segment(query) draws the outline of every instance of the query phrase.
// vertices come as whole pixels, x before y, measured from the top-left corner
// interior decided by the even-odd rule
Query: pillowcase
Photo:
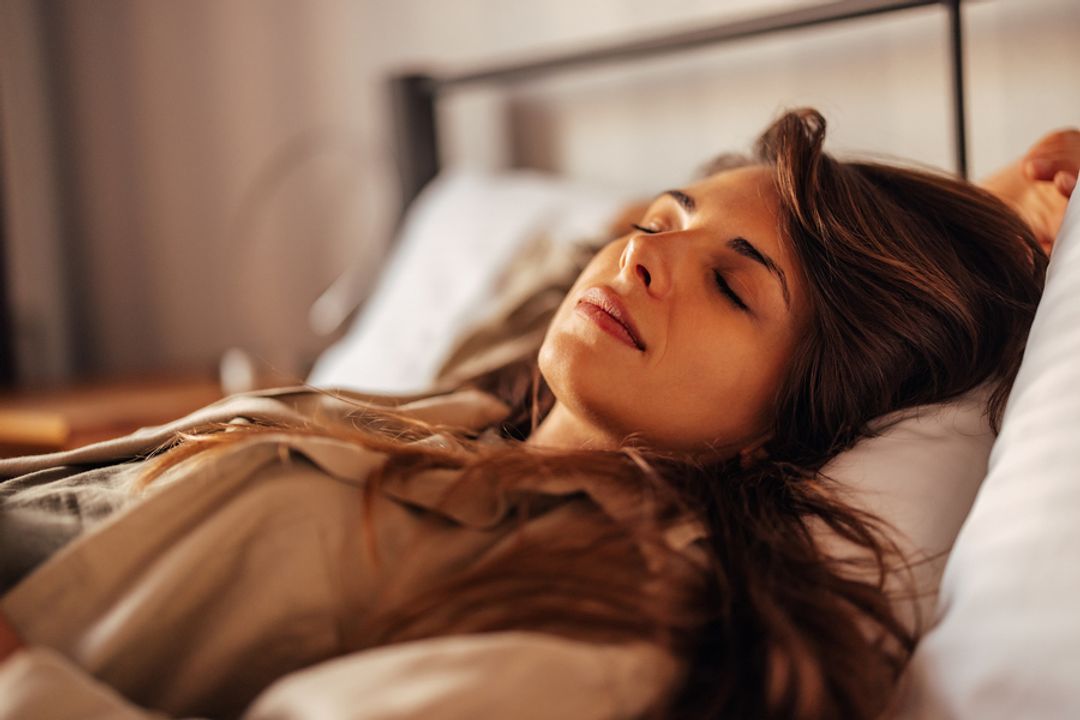
[[[1023,363],[1008,402],[1001,432],[990,455],[988,476],[958,537],[943,578],[938,610],[942,622],[921,643],[908,670],[908,689],[899,715],[908,718],[966,718],[991,719],[1080,717],[1080,443],[1080,214],[1080,193],[1073,194],[1051,256],[1046,287],[1032,327]]]
[[[937,592],[950,550],[976,496],[987,469],[990,451],[995,438],[986,413],[989,391],[980,387],[953,401],[903,410],[875,420],[870,426],[881,434],[861,440],[852,448],[836,457],[822,471],[836,481],[850,504],[870,512],[891,526],[889,536],[896,542],[911,565],[911,572],[892,573],[890,585],[895,594],[893,608],[907,626],[922,634],[934,624]],[[846,551],[838,544],[829,551],[842,556]]]

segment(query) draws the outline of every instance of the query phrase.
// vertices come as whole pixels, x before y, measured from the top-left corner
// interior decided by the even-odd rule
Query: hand
[[[985,188],[1013,207],[1030,225],[1044,250],[1049,254],[1063,218],[1068,199],[1074,191],[1080,166],[1080,129],[1065,129],[1052,132],[1040,139],[1019,159],[980,183]]]
[[[1050,181],[1063,197],[1070,198],[1077,183],[1078,170],[1080,170],[1080,129],[1066,129],[1051,133],[1043,138],[1029,150],[1024,159],[1024,174],[1032,181]]]
[[[10,622],[4,614],[0,611],[0,662],[2,662],[18,650],[23,647],[23,643],[12,626]]]

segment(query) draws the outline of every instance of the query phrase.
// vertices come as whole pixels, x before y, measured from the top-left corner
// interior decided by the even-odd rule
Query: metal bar
[[[963,32],[961,23],[960,0],[839,0],[830,3],[722,24],[716,26],[522,61],[499,64],[449,75],[411,75],[395,78],[395,126],[398,132],[399,166],[402,172],[403,198],[407,204],[438,171],[438,141],[434,107],[440,92],[464,86],[487,83],[510,83],[599,63],[636,59],[694,49],[715,44],[921,7],[944,6],[948,14],[957,172],[967,177],[965,105],[963,71]]]
[[[431,78],[438,89],[491,82],[512,82],[589,65],[628,59],[635,59],[698,48],[703,46],[896,11],[945,3],[952,5],[954,0],[840,0],[835,2],[736,21],[710,27],[610,45],[603,47],[484,67],[470,71]]]
[[[12,279],[8,277],[7,246],[6,238],[7,220],[5,209],[5,190],[4,148],[0,141],[0,388],[6,388],[15,386],[16,375],[14,345],[15,341],[15,329],[11,308],[11,300],[8,295],[9,289],[12,285]],[[4,119],[0,116],[0,127]]]
[[[418,73],[391,77],[390,91],[394,121],[396,158],[401,188],[402,211],[414,200],[421,190],[439,171],[439,153],[436,120],[434,87],[429,76]]]
[[[952,75],[952,85],[954,144],[956,171],[959,177],[968,178],[966,133],[965,92],[964,86],[963,35],[961,8],[961,0],[944,0],[948,16],[950,55]]]

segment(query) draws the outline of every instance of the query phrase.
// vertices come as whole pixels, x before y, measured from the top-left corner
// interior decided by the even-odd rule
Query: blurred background
[[[527,2],[488,0],[0,0],[0,111],[3,233],[0,248],[0,385],[24,407],[62,390],[146,380],[141,389],[188,382],[177,406],[214,397],[222,356],[235,347],[280,378],[300,380],[341,330],[312,321],[311,305],[343,272],[350,271],[348,294],[359,304],[376,279],[401,208],[386,84],[391,73],[409,69],[454,70],[819,3],[764,0],[538,0]],[[895,155],[946,168],[953,162],[944,9],[928,8],[793,35],[785,34],[614,70],[604,68],[529,84],[511,94],[491,89],[462,92],[441,108],[450,137],[443,149],[446,166],[494,169],[523,163],[635,192],[650,193],[686,179],[700,163],[719,151],[743,149],[779,108],[815,104],[830,119],[832,149]],[[976,178],[1015,157],[1048,129],[1080,123],[1076,70],[1080,65],[1080,3],[1076,0],[972,0],[965,3],[969,165]]]

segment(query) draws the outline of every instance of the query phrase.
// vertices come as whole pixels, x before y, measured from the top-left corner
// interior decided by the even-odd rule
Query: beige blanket
[[[388,484],[380,493],[363,493],[366,476],[386,458],[348,441],[273,433],[255,435],[206,463],[197,458],[176,466],[142,495],[129,492],[143,457],[179,432],[214,423],[244,421],[296,423],[315,416],[353,422],[364,415],[363,397],[341,399],[300,389],[227,399],[166,427],[148,429],[122,439],[66,453],[0,462],[5,510],[30,510],[75,518],[64,535],[0,601],[0,607],[29,646],[0,665],[0,718],[177,716],[275,718],[331,717],[338,718],[618,718],[639,716],[678,677],[678,662],[650,644],[598,644],[527,632],[445,637],[356,651],[350,643],[373,611],[460,567],[494,554],[522,527],[514,521],[515,498],[493,491],[445,497],[454,473],[430,471]],[[496,399],[475,391],[415,401],[404,409],[427,421],[482,429],[507,411]],[[624,498],[599,496],[574,478],[557,478],[534,489],[558,500],[531,523],[530,533],[562,533],[584,502],[617,513]]]

